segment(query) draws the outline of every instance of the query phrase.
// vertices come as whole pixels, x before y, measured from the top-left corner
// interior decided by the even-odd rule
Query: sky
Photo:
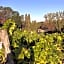
[[[35,20],[40,21],[44,20],[44,15],[51,12],[63,11],[64,9],[64,0],[1,0],[0,2],[0,6],[9,7],[10,7],[14,10],[19,12],[21,16],[22,14],[25,15],[26,13],[31,15],[31,20]]]

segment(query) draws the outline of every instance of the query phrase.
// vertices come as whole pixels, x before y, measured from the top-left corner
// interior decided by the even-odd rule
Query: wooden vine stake
[[[1,41],[4,47],[5,51],[4,50],[5,56],[6,60],[7,58],[7,63],[5,64],[14,64],[11,53],[10,44],[8,35],[7,30],[3,29],[0,29],[0,35]]]

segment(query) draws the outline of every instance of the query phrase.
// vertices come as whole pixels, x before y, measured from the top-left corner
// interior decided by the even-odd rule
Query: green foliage
[[[63,53],[62,55],[61,49],[61,45],[62,39],[61,41],[61,36],[58,35],[48,34],[46,35],[44,36],[46,37],[39,38],[39,42],[36,42],[36,45],[32,48],[34,49],[35,63],[39,63],[46,64],[46,63],[51,64],[56,64],[61,63],[61,62],[60,58],[61,60]],[[54,36],[56,36],[56,39],[54,40]],[[56,40],[57,38],[57,41],[54,41]],[[60,42],[59,43],[59,41],[60,41]]]
[[[4,51],[5,51],[3,47],[1,50],[0,48],[0,64],[4,63],[5,61],[6,63],[5,55]]]
[[[64,59],[63,57],[64,57],[63,51],[62,51],[64,48],[64,43],[63,45],[64,39],[64,33],[57,33],[47,34],[45,35],[44,33],[38,34],[37,33],[33,31],[34,32],[30,31],[32,32],[29,32],[25,30],[22,32],[19,28],[15,28],[16,26],[14,22],[10,20],[8,23],[6,22],[3,27],[6,27],[4,28],[8,29],[9,35],[10,35],[10,39],[11,47],[13,48],[12,51],[14,53],[13,58],[17,61],[14,61],[18,64],[62,64],[62,59]],[[11,25],[10,27],[10,23],[12,23]],[[13,27],[13,29],[10,28]]]
[[[13,32],[13,31],[16,27],[15,22],[12,20],[10,19],[6,21],[3,26],[2,29],[7,29],[8,32],[11,36]]]
[[[30,62],[31,63],[32,62],[36,64],[39,64],[37,63],[42,64],[47,64],[45,63],[52,64],[58,64],[58,63],[62,64],[62,60],[60,59],[63,59],[63,54],[61,50],[62,50],[62,43],[63,39],[62,36],[63,36],[61,32],[61,34],[57,33],[49,34],[46,35],[42,34],[40,35],[35,32],[30,32],[26,31],[22,32],[18,32],[14,35],[12,36],[15,37],[16,46],[14,45],[12,45],[16,48],[18,48],[17,51],[14,51],[17,56],[18,61],[20,59],[21,59],[21,63],[23,59],[24,61],[23,62]],[[29,61],[25,61],[24,58],[25,59],[26,56],[28,60],[29,58]],[[14,40],[13,37],[12,39]],[[17,53],[18,52],[20,53]]]

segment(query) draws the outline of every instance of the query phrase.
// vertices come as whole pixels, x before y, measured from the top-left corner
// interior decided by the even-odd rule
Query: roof
[[[40,27],[40,29],[48,31],[54,31],[55,29],[55,24],[52,22],[44,22]]]

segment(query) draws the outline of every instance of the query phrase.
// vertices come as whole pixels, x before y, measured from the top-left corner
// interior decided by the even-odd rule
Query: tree
[[[56,30],[61,32],[62,26],[63,28],[64,22],[63,23],[64,19],[64,12],[57,12],[55,13],[48,13],[48,14],[44,16],[47,22],[48,20],[49,23],[53,22],[55,24]]]
[[[18,12],[17,11],[13,11],[12,20],[14,20],[18,27],[22,27],[21,26],[22,21],[21,23],[21,17],[20,17]]]
[[[25,14],[25,30],[31,31],[29,30],[31,30],[30,25],[31,23],[30,14],[26,15],[28,14]]]

